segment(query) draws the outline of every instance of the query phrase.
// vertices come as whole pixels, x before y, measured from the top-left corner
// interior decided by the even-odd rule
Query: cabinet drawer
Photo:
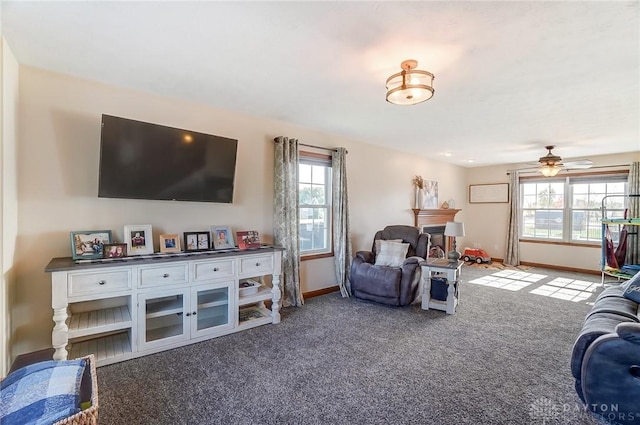
[[[140,269],[139,274],[140,278],[139,283],[139,287],[153,287],[165,285],[185,283],[188,282],[188,263],[182,263],[184,264],[163,265],[152,267],[144,267]]]
[[[268,274],[272,272],[273,268],[272,260],[273,256],[262,256],[258,257],[246,258],[241,259],[240,268],[240,275],[251,275],[253,276],[261,274]]]
[[[69,274],[68,279],[68,297],[75,297],[90,294],[102,294],[123,291],[131,289],[130,270],[120,270],[118,271],[87,273],[77,273]]]
[[[194,281],[201,281],[220,278],[227,278],[235,275],[234,267],[235,263],[233,259],[228,260],[199,262],[194,264]]]

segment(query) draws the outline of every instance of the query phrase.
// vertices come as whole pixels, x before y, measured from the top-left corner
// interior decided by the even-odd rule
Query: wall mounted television
[[[231,203],[233,199],[237,149],[237,140],[233,139],[102,114],[98,197],[109,198],[145,199]]]

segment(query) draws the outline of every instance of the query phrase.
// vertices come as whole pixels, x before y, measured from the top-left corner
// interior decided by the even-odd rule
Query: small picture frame
[[[160,250],[161,253],[174,253],[181,252],[180,239],[179,234],[164,234],[159,236],[159,240]]]
[[[152,225],[124,225],[124,235],[127,246],[127,251],[129,255],[144,255],[153,254],[153,242]]]
[[[237,236],[238,248],[242,250],[245,249],[253,249],[258,248],[261,246],[259,237],[259,233],[256,231],[238,231]]]
[[[226,226],[217,226],[213,225],[215,226],[211,226],[211,232],[213,244],[213,248],[217,250],[224,249],[231,249],[235,248],[235,245],[230,227]]]
[[[104,245],[112,243],[112,234],[111,230],[91,230],[87,231],[74,231],[70,232],[71,251],[73,260],[86,259],[98,259],[103,258]]]
[[[127,243],[112,243],[110,244],[104,244],[103,253],[103,258],[122,258],[127,256]]]
[[[208,231],[199,231],[197,232],[184,232],[184,242],[185,252],[194,251],[201,251],[210,249],[210,235]]]

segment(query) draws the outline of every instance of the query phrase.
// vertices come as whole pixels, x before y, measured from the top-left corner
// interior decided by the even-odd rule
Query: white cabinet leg
[[[68,316],[66,306],[63,308],[54,309],[53,320],[55,324],[52,333],[52,345],[55,350],[53,357],[54,360],[67,360],[68,353],[67,352],[66,347],[68,343],[68,327],[66,323]]]
[[[274,324],[280,323],[280,312],[279,314],[280,306],[281,295],[280,284],[280,274],[273,274],[272,283],[272,302],[271,313]]]

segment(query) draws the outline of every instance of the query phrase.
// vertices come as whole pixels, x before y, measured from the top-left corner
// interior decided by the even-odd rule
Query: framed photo
[[[260,244],[259,233],[256,231],[238,231],[237,234],[238,249],[246,249],[259,248]]]
[[[430,180],[424,180],[424,200],[422,208],[425,209],[435,209],[439,208],[438,203],[438,182]]]
[[[111,244],[104,244],[103,253],[103,258],[122,258],[127,256],[127,243],[113,243]]]
[[[211,226],[211,232],[213,243],[214,249],[226,249],[235,248],[235,245],[230,227],[222,226]]]
[[[124,225],[124,231],[125,241],[127,245],[128,255],[142,255],[153,254],[153,244],[152,225]]]
[[[178,234],[164,234],[159,236],[160,253],[172,253],[181,252],[180,238]]]
[[[186,252],[191,251],[201,251],[210,249],[210,235],[208,231],[199,231],[197,232],[184,232],[184,244]]]
[[[509,203],[509,183],[497,183],[495,184],[481,184],[469,185],[469,203]]]
[[[92,230],[88,231],[72,231],[70,234],[72,257],[74,260],[83,259],[94,259],[103,258],[104,245],[112,243],[112,235],[111,230]]]

